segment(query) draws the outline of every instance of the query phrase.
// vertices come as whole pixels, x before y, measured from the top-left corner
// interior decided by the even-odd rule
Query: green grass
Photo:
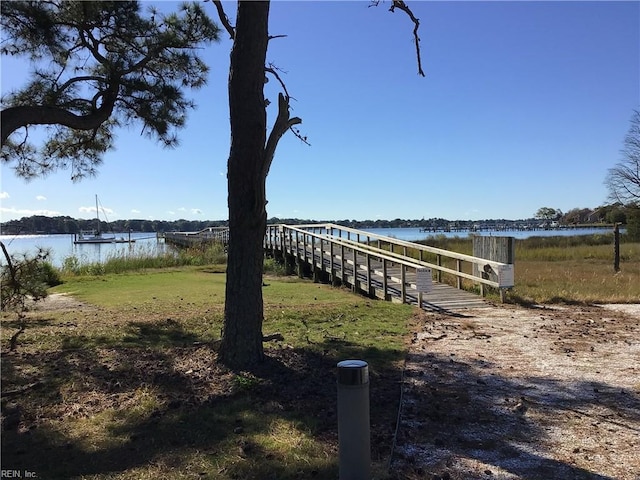
[[[184,478],[245,479],[337,478],[335,390],[335,364],[345,358],[360,358],[369,362],[372,381],[372,431],[379,440],[374,443],[375,468],[383,472],[397,411],[401,362],[405,356],[407,326],[414,312],[413,307],[365,299],[346,290],[288,277],[266,277],[264,334],[280,332],[285,341],[264,344],[270,360],[262,367],[250,372],[230,372],[215,363],[215,347],[222,326],[225,276],[220,267],[187,267],[93,276],[71,276],[51,293],[67,293],[88,305],[66,311],[30,312],[27,330],[21,335],[17,352],[2,361],[3,391],[38,382],[42,383],[18,397],[23,414],[20,430],[3,431],[2,444],[3,467],[35,471],[39,478],[126,479]],[[15,326],[12,317],[2,317],[1,340],[5,345]]]
[[[163,269],[153,269],[137,271],[121,274],[88,275],[75,277],[66,277],[64,283],[50,290],[51,293],[68,293],[79,299],[101,307],[126,309],[133,305],[146,307],[155,303],[161,306],[163,310],[170,308],[179,308],[179,305],[188,300],[189,304],[199,305],[224,303],[225,268],[220,265],[210,267],[194,267]]]

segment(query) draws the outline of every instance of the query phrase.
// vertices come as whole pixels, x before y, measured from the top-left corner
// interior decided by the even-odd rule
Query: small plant
[[[237,375],[233,378],[233,382],[235,386],[238,390],[246,391],[250,390],[259,384],[259,379],[252,375],[243,373]]]
[[[77,256],[70,256],[65,258],[64,258],[61,270],[63,273],[76,275],[80,273],[81,266],[80,261]]]
[[[51,253],[47,250],[39,248],[34,257],[24,254],[20,257],[9,255],[4,243],[0,242],[0,246],[3,252],[7,265],[1,265],[0,272],[0,311],[15,311],[18,317],[19,329],[10,339],[10,350],[15,350],[18,336],[26,329],[25,314],[31,301],[38,301],[46,298],[48,288],[62,283],[56,271],[47,260]]]

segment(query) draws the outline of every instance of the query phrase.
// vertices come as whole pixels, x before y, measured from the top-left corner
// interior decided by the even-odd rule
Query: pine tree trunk
[[[264,171],[266,134],[266,114],[263,90],[265,75],[264,70],[268,40],[269,2],[239,1],[234,44],[231,54],[231,63],[229,81],[229,94],[231,133],[231,147],[228,165],[228,196],[230,236],[229,240],[224,327],[218,360],[234,369],[247,368],[263,360],[262,330],[263,314],[262,282],[263,264],[263,243],[266,226],[266,210],[265,175]]]

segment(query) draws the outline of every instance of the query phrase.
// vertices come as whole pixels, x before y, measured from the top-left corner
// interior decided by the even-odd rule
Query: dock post
[[[620,223],[615,223],[614,228],[614,272],[618,273],[620,270],[620,231],[619,229]]]
[[[367,362],[360,360],[346,360],[338,363],[338,396],[338,426],[339,448],[339,480],[371,480],[370,430],[369,411],[369,375]]]

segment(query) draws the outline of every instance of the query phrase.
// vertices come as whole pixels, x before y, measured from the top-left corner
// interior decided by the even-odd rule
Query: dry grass
[[[510,300],[517,303],[635,303],[640,301],[640,243],[622,243],[620,249],[620,271],[616,273],[613,267],[613,247],[609,236],[555,237],[537,237],[516,241],[515,262],[515,286],[510,293]],[[458,238],[450,239],[442,238],[437,243],[438,248],[447,248],[461,253],[472,254],[472,240]],[[451,275],[443,274],[443,281],[454,286],[457,279]],[[470,290],[478,290],[477,286],[464,279],[463,287]],[[462,271],[471,274],[472,270],[470,263],[463,262]],[[445,261],[443,265],[452,269],[456,268],[455,261]],[[491,298],[498,299],[497,292]],[[435,257],[426,260],[435,262]]]
[[[512,292],[513,298],[527,302],[540,303],[576,302],[585,303],[635,303],[640,301],[640,260],[623,263],[621,271],[614,273],[612,266],[604,262],[595,260],[566,260],[552,261],[526,260],[520,261],[516,260],[516,286]]]

